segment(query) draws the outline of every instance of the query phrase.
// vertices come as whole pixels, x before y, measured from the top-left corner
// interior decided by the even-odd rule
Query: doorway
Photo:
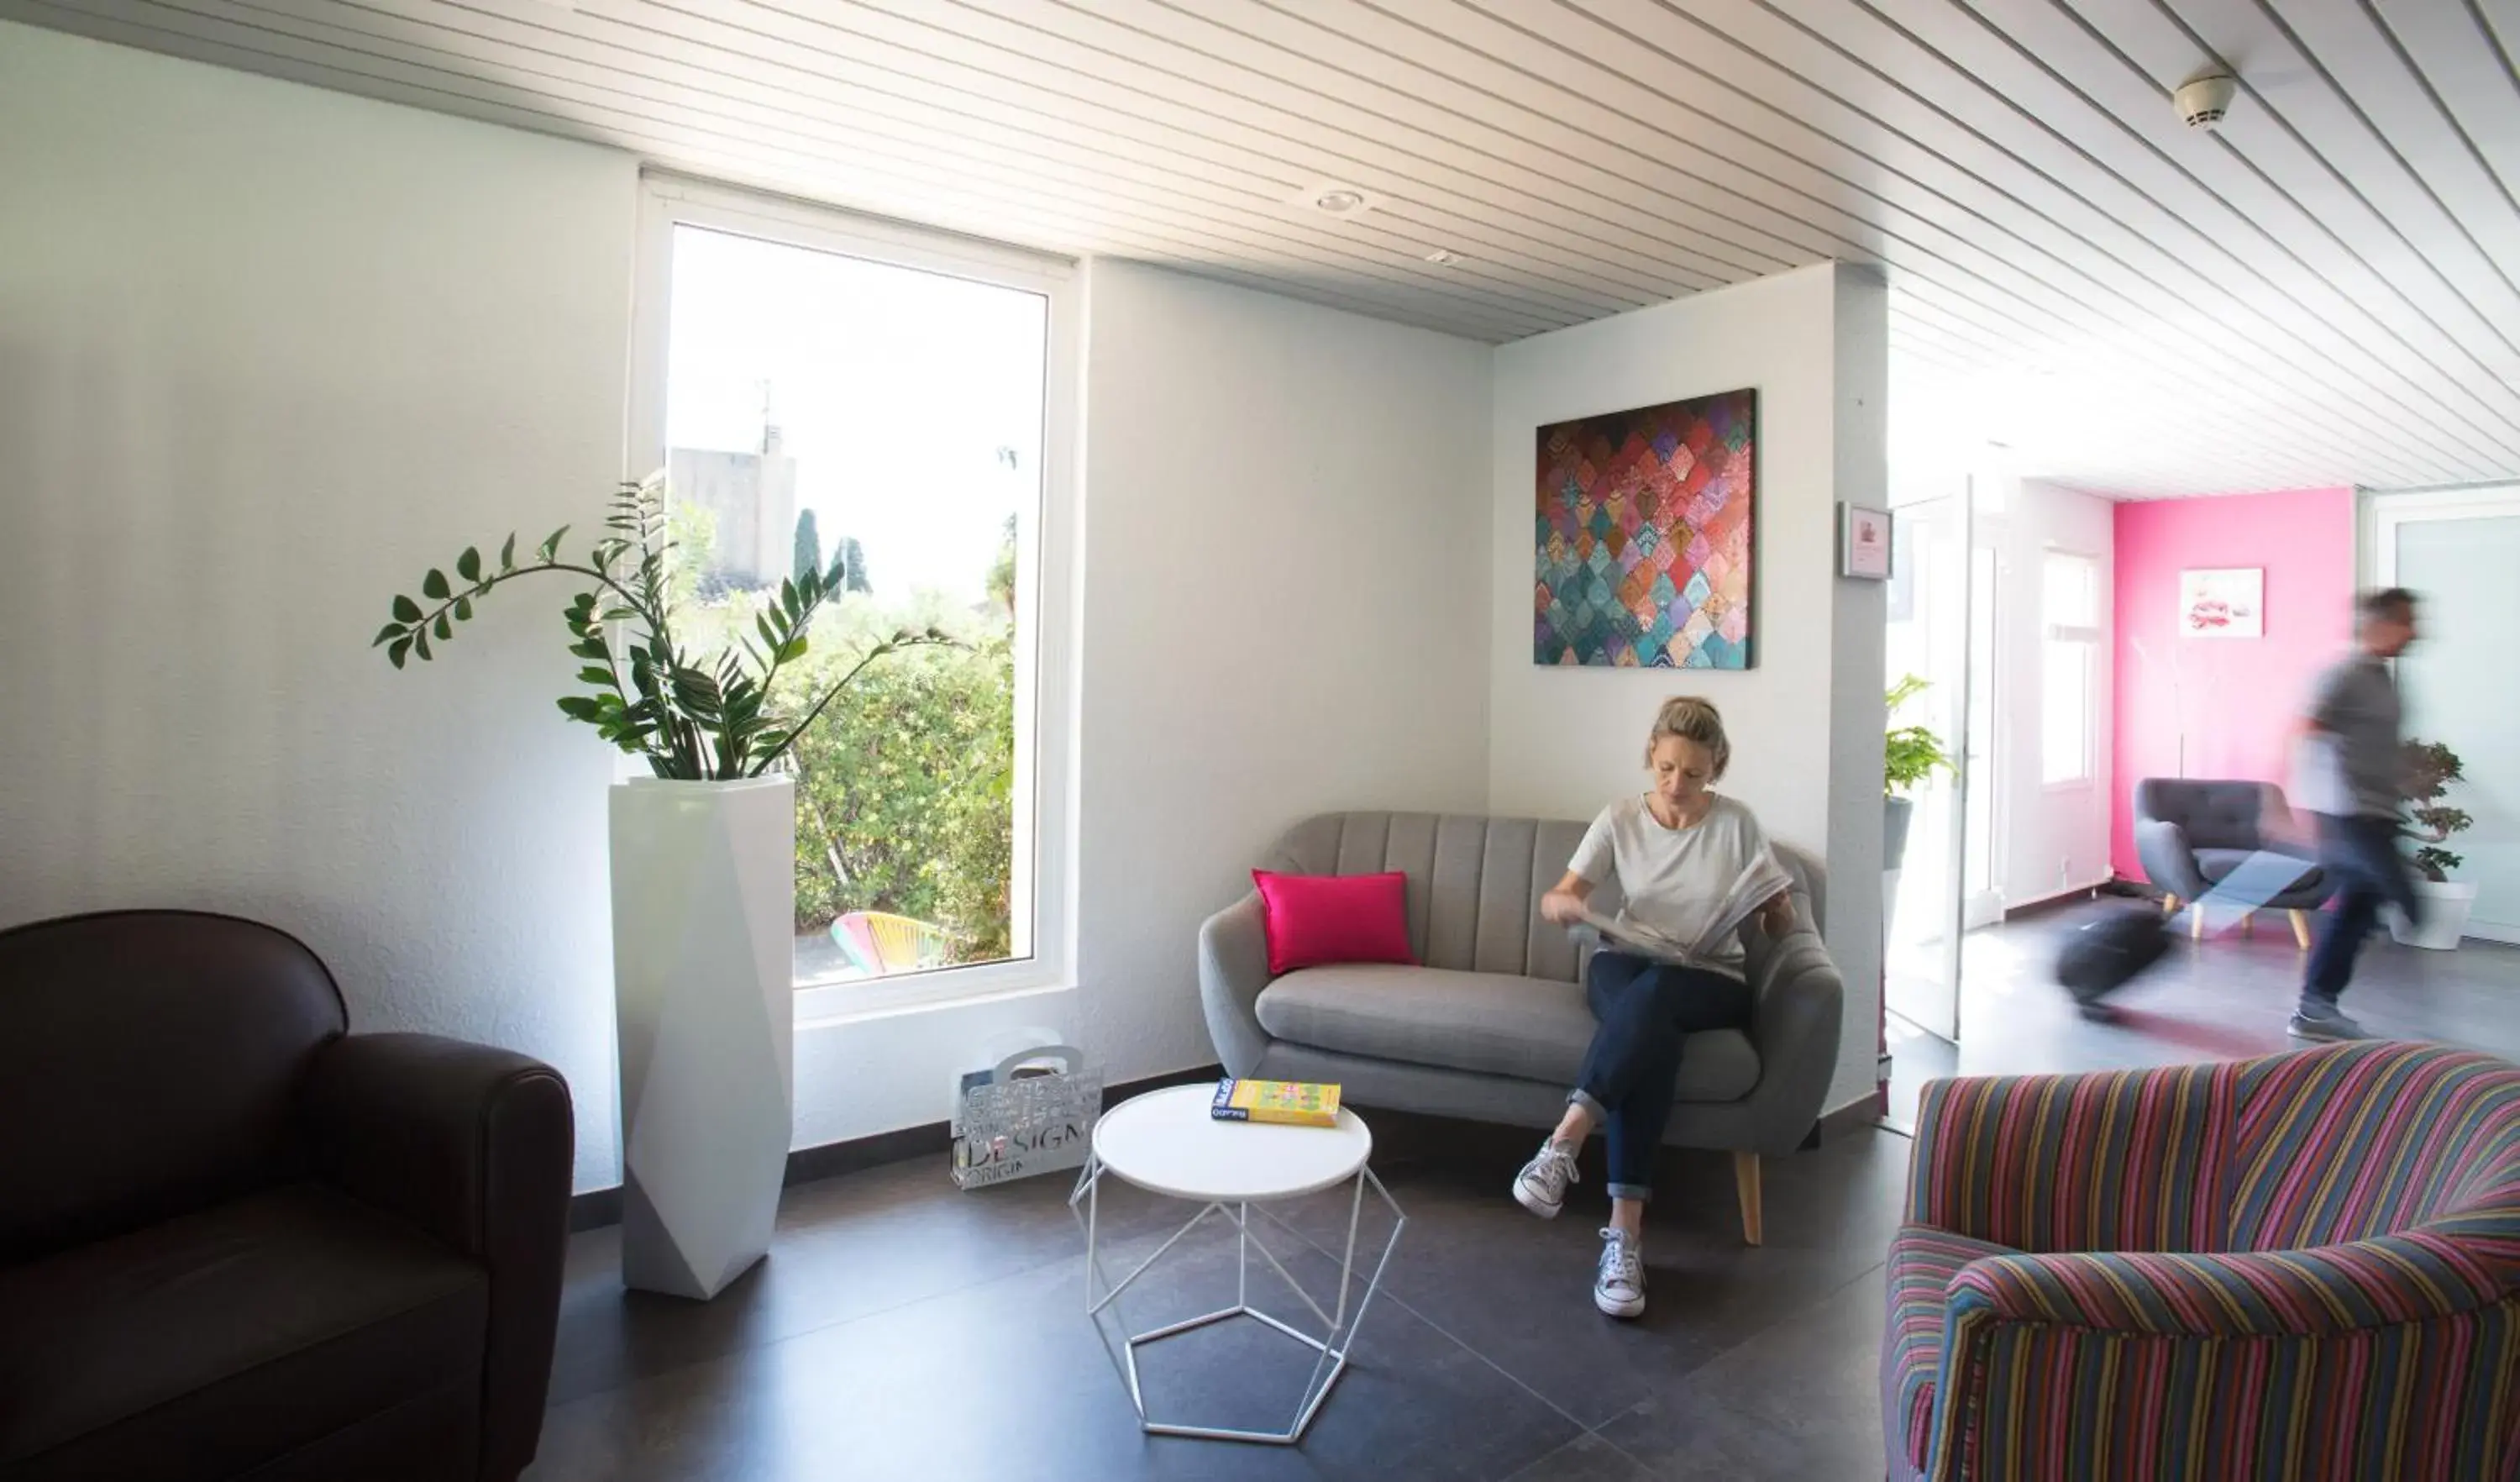
[[[1885,1003],[1893,1038],[1918,1032],[1950,1045],[1958,1039],[1961,938],[1968,926],[1992,908],[1995,788],[1986,785],[1993,767],[1994,704],[1993,687],[1995,553],[1976,538],[1971,479],[1957,475],[1912,489],[1910,499],[1893,501],[1894,561],[1886,611],[1885,687],[1903,697],[1888,723],[1895,730],[1921,728],[1951,760],[1891,796],[1889,829],[1894,836],[1905,831],[1897,867],[1885,874]]]
[[[2002,920],[2001,740],[2001,513],[1986,509],[1979,478],[1958,474],[1911,488],[1893,500],[1894,567],[1886,613],[1885,681],[1893,693],[1907,695],[1888,719],[1892,729],[1922,728],[1949,761],[1892,797],[1891,813],[1907,812],[1906,837],[1898,868],[1885,876],[1884,1036],[1901,1083],[1954,1073],[1958,1069],[1968,934]],[[1893,1098],[1889,1121],[1903,1127],[1913,1115],[1912,1098]]]

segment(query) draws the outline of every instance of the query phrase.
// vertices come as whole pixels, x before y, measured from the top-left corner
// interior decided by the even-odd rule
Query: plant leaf
[[[471,597],[465,596],[457,599],[454,605],[453,611],[455,618],[460,621],[471,620],[472,613]]]
[[[424,630],[415,630],[413,637],[415,654],[426,662],[430,658],[428,633]]]
[[[513,532],[506,540],[502,547],[500,557],[500,567],[503,572],[515,569],[515,555],[516,537]]]
[[[397,595],[392,601],[392,611],[395,618],[405,623],[416,623],[422,620],[425,614],[420,606],[406,595]]]
[[[547,537],[538,548],[538,558],[544,565],[557,562],[560,544],[568,529],[568,525],[563,525]]]
[[[442,570],[431,568],[427,574],[423,583],[424,596],[441,602],[451,596],[451,585]]]
[[[440,611],[433,624],[433,630],[436,638],[442,642],[451,638],[451,622],[447,613]]]
[[[372,643],[372,648],[381,646],[400,636],[407,630],[401,623],[390,623],[382,628]]]
[[[405,667],[407,655],[414,642],[413,638],[407,637],[395,642],[387,651],[389,660],[396,669]]]
[[[477,548],[468,547],[457,560],[457,569],[459,576],[467,582],[476,582],[480,579],[481,559]]]
[[[581,669],[578,674],[580,681],[591,685],[608,688],[613,684],[613,677],[608,669],[590,665]]]

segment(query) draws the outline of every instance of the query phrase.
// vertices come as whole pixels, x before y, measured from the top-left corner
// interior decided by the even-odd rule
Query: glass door
[[[2461,863],[2444,871],[2448,899],[2428,903],[2440,920],[2465,912],[2463,934],[2495,941],[2520,942],[2520,714],[2511,703],[2511,635],[2520,632],[2520,586],[2511,576],[2520,566],[2520,487],[2380,496],[2373,503],[2376,571],[2381,584],[2408,586],[2419,598],[2422,638],[2397,662],[2408,737],[2448,745],[2462,762],[2462,775],[2437,802],[2466,812],[2470,825],[2440,843]]]
[[[1921,497],[1894,504],[1894,574],[1887,597],[1886,687],[1910,693],[1888,721],[1893,730],[1922,726],[1950,753],[1961,752],[1970,710],[1971,499],[1965,478],[1955,477],[1916,491]],[[1902,846],[1885,876],[1885,1003],[1890,1012],[1923,1033],[1948,1041],[1958,1040],[1965,812],[1964,772],[1938,770],[1887,802],[1885,843]]]

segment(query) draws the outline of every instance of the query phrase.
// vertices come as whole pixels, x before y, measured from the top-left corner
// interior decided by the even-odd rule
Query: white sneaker
[[[1612,1227],[1600,1231],[1604,1242],[1595,1287],[1595,1300],[1599,1310],[1612,1317],[1630,1319],[1641,1315],[1645,1305],[1645,1275],[1641,1252],[1641,1241]]]
[[[1529,1211],[1545,1219],[1553,1219],[1561,1212],[1567,1187],[1580,1181],[1574,1155],[1552,1140],[1544,1142],[1543,1148],[1520,1170],[1513,1187],[1514,1197]]]

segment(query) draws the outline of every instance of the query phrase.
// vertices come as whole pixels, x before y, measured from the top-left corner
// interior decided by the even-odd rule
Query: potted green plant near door
[[[2414,888],[2425,911],[2422,924],[2413,927],[2393,912],[2390,926],[2393,937],[2404,944],[2435,950],[2455,950],[2463,935],[2476,894],[2473,883],[2449,880],[2449,872],[2462,867],[2465,858],[2443,846],[2452,836],[2474,823],[2468,811],[2442,802],[2452,784],[2463,780],[2462,760],[2447,744],[2410,740],[2406,746],[2409,823],[2419,845],[2413,855]]]
[[[1895,874],[1900,868],[1914,803],[1906,794],[1926,782],[1936,770],[1956,770],[1935,733],[1921,725],[1890,726],[1885,736],[1885,824],[1883,856],[1885,871]],[[1886,692],[1886,711],[1894,722],[1902,708],[1930,686],[1929,682],[1911,673]]]
[[[819,696],[787,696],[817,612],[846,585],[842,563],[799,569],[767,599],[750,631],[714,653],[693,652],[676,634],[677,602],[662,475],[621,486],[602,536],[579,561],[562,560],[563,526],[520,561],[512,534],[491,562],[474,547],[390,602],[392,618],[373,639],[396,669],[433,654],[495,590],[525,577],[563,577],[579,588],[563,612],[581,690],[559,697],[560,711],[646,764],[652,776],[615,785],[608,809],[623,1166],[622,1273],[628,1286],[708,1299],[766,1252],[792,1130],[793,794],[784,765],[796,739],[869,665],[905,647],[947,641],[935,630],[899,632],[874,645]]]

